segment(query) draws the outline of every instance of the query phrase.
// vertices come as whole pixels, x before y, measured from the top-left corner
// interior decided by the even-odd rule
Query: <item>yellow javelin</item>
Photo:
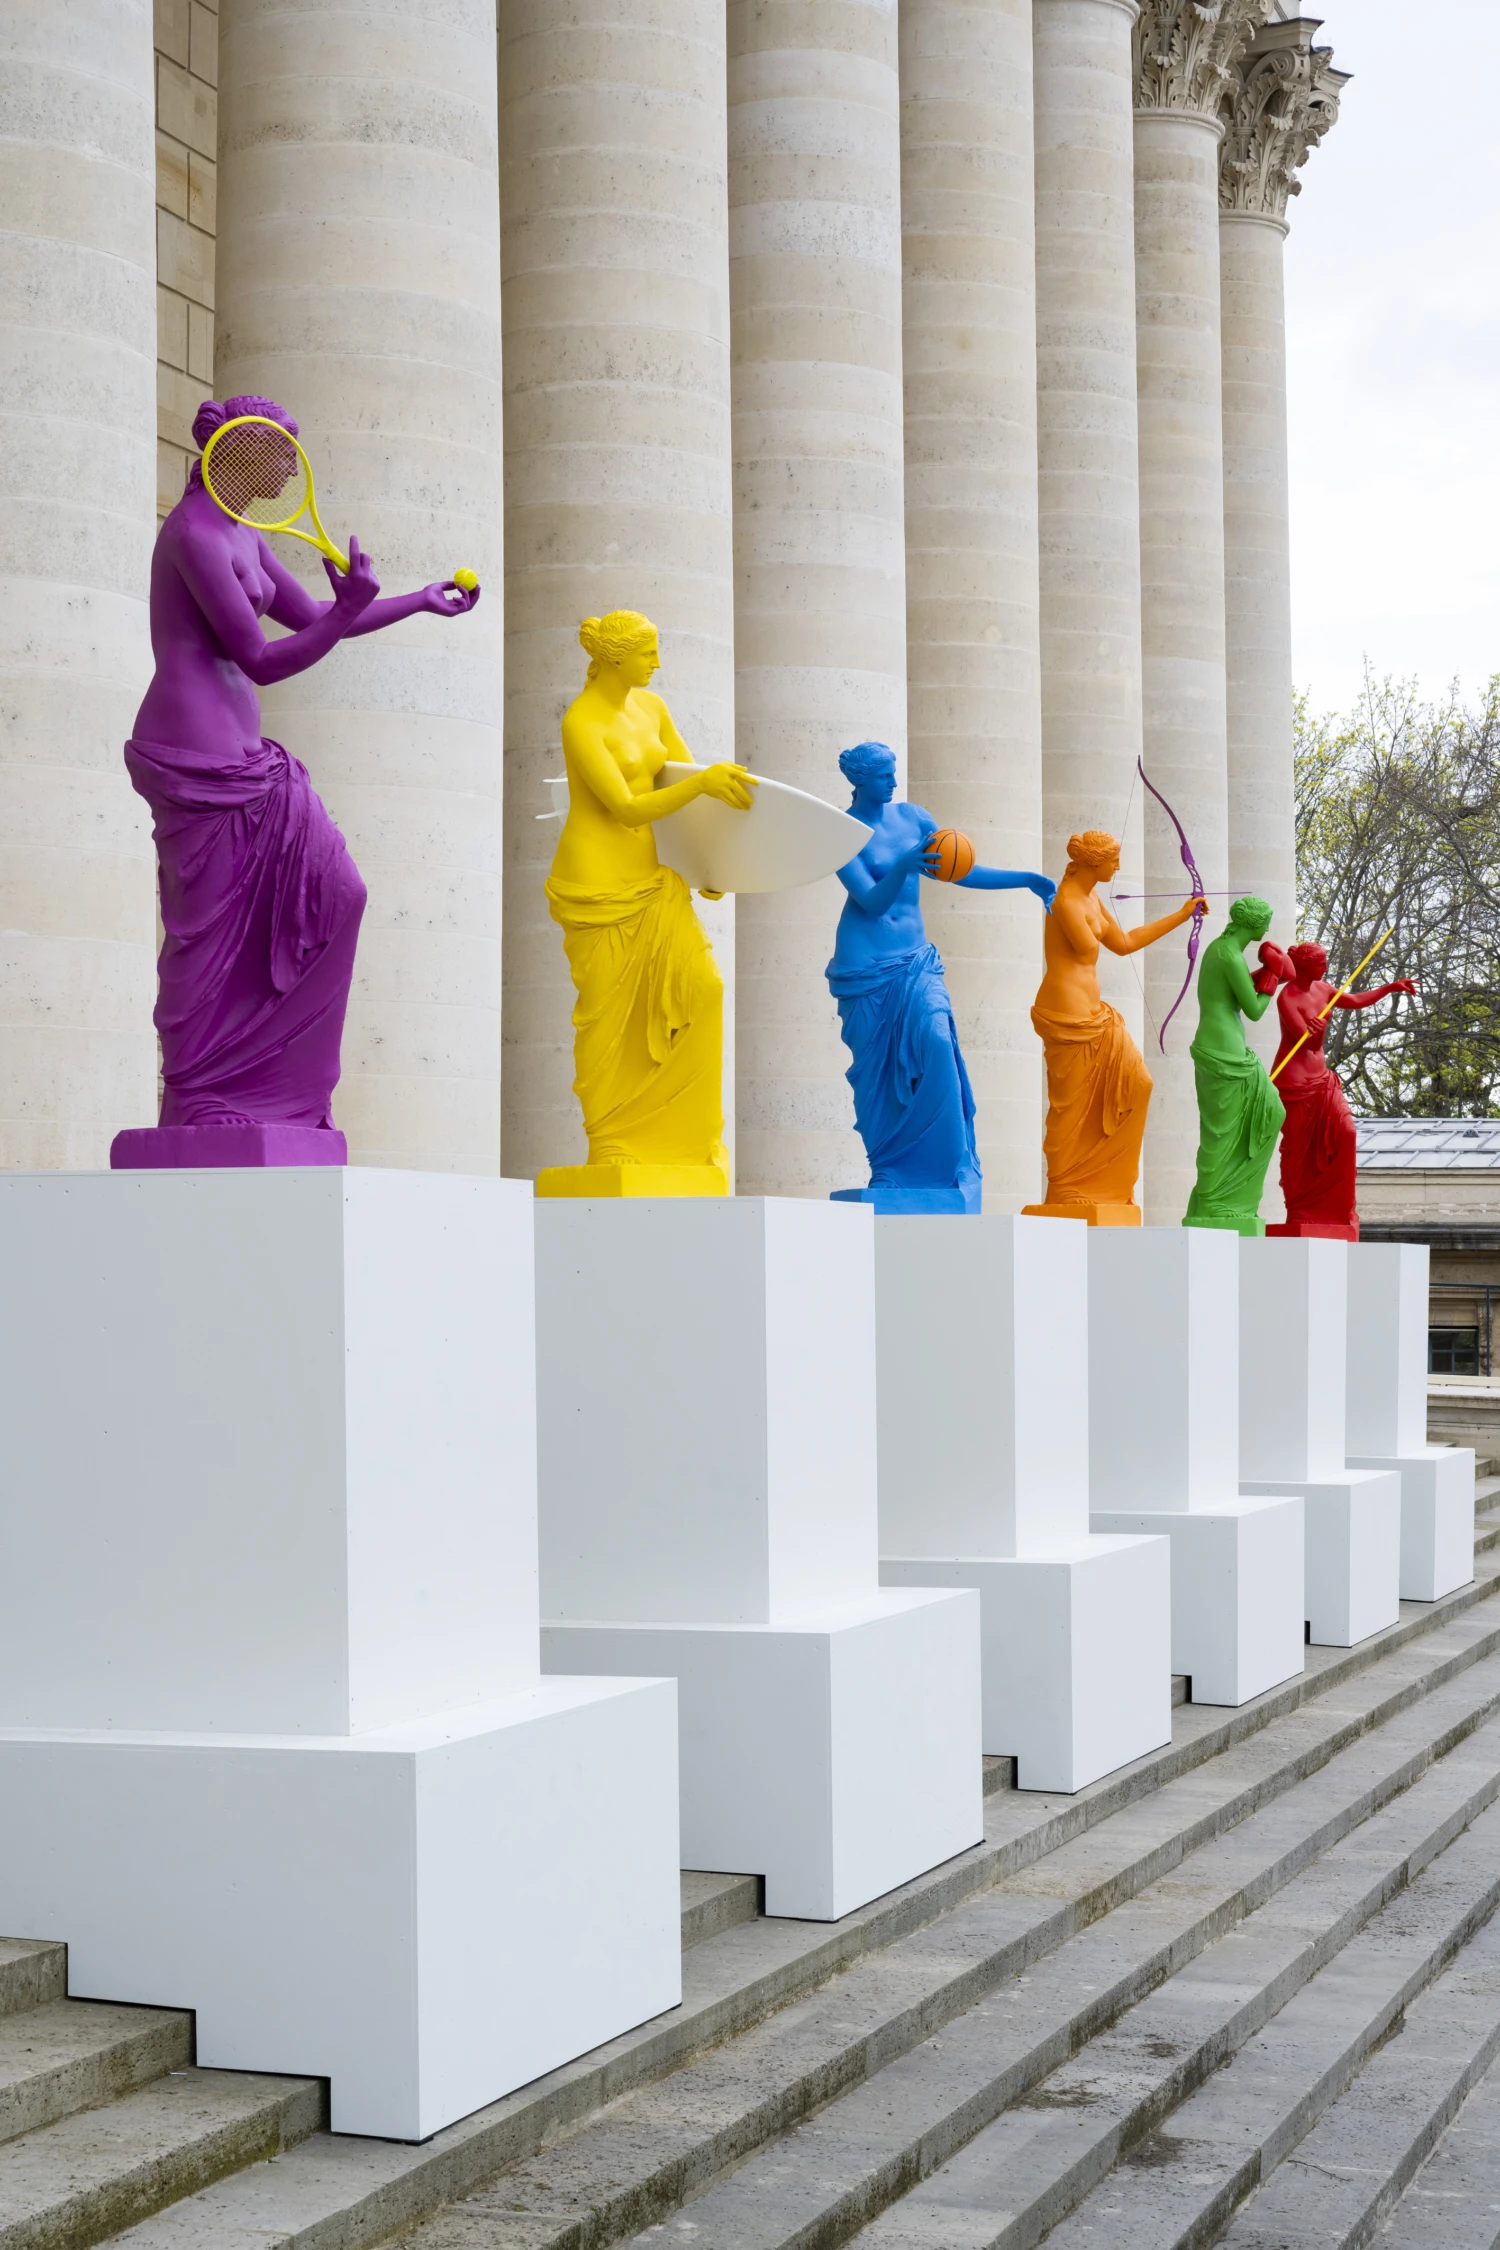
[[[1325,1020],[1339,999],[1347,993],[1359,975],[1392,934],[1394,930],[1393,924],[1369,951],[1348,980],[1332,997],[1315,1021],[1320,1022]],[[1270,1073],[1272,1083],[1311,1035],[1311,1030],[1315,1026],[1310,1026]]]

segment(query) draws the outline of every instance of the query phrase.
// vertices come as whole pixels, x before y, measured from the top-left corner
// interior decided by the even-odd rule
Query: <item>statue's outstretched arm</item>
[[[957,887],[979,890],[1002,890],[1026,888],[1040,899],[1049,913],[1058,886],[1049,876],[1033,871],[1015,871],[976,866],[966,875],[957,879]]]
[[[1178,928],[1191,919],[1195,911],[1206,911],[1197,900],[1190,899],[1174,913],[1143,925],[1126,934],[1109,909],[1105,908],[1105,927],[1098,933],[1100,941],[1106,949],[1119,956],[1132,955]]]
[[[1364,1009],[1389,996],[1415,993],[1418,988],[1417,980],[1403,977],[1363,993],[1342,995],[1336,999],[1335,1005],[1342,1010]]]

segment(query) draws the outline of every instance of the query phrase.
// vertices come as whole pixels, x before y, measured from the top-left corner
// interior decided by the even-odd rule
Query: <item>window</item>
[[[1462,1375],[1477,1375],[1479,1371],[1478,1327],[1431,1327],[1429,1331],[1429,1372]]]

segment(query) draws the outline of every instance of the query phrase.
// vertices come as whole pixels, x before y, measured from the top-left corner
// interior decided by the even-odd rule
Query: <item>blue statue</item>
[[[864,742],[840,755],[839,768],[854,787],[849,811],[873,830],[870,842],[838,874],[848,894],[838,925],[835,954],[826,971],[853,1061],[847,1073],[870,1169],[869,1188],[836,1191],[832,1199],[870,1202],[883,1211],[979,1213],[982,1185],[974,1132],[975,1105],[957,1034],[940,956],[925,936],[918,879],[936,873],[931,843],[937,825],[922,807],[894,801],[897,759],[885,743]],[[1030,889],[1049,907],[1057,886],[1044,874],[975,867],[958,879],[969,890]]]

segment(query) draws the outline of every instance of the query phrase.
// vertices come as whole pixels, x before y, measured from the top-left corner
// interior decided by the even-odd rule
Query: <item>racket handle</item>
[[[453,583],[465,592],[473,592],[478,586],[477,572],[467,566],[455,570],[453,574]]]

